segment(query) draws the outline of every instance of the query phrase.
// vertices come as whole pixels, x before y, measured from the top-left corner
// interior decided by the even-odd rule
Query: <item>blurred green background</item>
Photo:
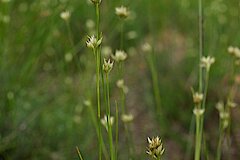
[[[97,137],[89,110],[84,104],[84,101],[90,99],[95,110],[95,101],[94,76],[95,72],[94,57],[90,50],[86,48],[85,43],[87,35],[91,35],[94,29],[95,13],[93,5],[86,0],[8,0],[0,0],[0,159],[50,159],[54,160],[71,159],[78,159],[75,150],[75,146],[79,146],[85,159],[97,159]],[[103,46],[110,46],[114,52],[118,48],[120,33],[120,22],[115,13],[115,6],[126,5],[131,11],[130,17],[126,20],[124,28],[124,47],[129,56],[125,68],[125,82],[129,88],[129,92],[127,96],[127,106],[129,110],[135,117],[131,126],[137,159],[147,159],[145,151],[147,143],[145,139],[149,136],[162,136],[166,149],[165,158],[173,160],[192,159],[192,147],[187,147],[194,140],[189,132],[189,127],[192,120],[192,111],[193,107],[190,89],[193,85],[197,89],[198,27],[198,2],[191,0],[102,0],[101,9],[101,30],[104,37]],[[218,136],[218,114],[214,106],[218,100],[225,100],[229,86],[228,82],[232,66],[231,57],[226,53],[229,45],[240,46],[240,5],[239,0],[204,0],[205,54],[216,56],[216,62],[211,70],[206,123],[206,138],[209,155],[215,150]],[[154,111],[154,99],[152,93],[151,75],[141,48],[142,43],[152,41],[155,50],[162,104],[164,109],[165,123],[164,127],[160,125]],[[230,152],[231,160],[236,160],[240,158],[240,128],[239,109],[236,109],[233,116],[232,138],[233,144]],[[117,73],[113,70],[111,74],[111,96],[112,102],[119,99],[118,91],[115,85]],[[120,134],[120,159],[127,159],[124,141],[124,135]],[[68,24],[60,17],[61,11],[70,10],[71,16]]]

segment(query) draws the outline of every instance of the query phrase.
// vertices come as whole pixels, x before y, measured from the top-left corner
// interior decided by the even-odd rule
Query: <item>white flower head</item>
[[[121,7],[116,7],[115,10],[116,16],[117,14],[120,18],[124,19],[128,17],[130,13],[128,9],[124,6],[119,6]]]
[[[73,56],[71,52],[69,52],[65,54],[65,61],[67,62],[71,62],[73,58]]]
[[[232,108],[233,108],[237,107],[237,103],[234,102],[230,100],[228,100],[227,105],[228,106]]]
[[[203,98],[203,94],[201,93],[196,92],[194,93],[193,94],[193,102],[196,104],[200,104],[202,102]]]
[[[220,118],[224,120],[229,118],[230,116],[228,112],[226,111],[224,111],[219,114]]]
[[[204,114],[205,110],[200,108],[194,108],[193,112],[195,115],[195,116],[199,117],[197,116],[202,116]]]
[[[60,15],[60,16],[63,20],[68,21],[71,16],[71,13],[68,11],[63,11],[65,12],[61,12]]]
[[[101,0],[92,0],[90,1],[94,4],[100,4],[101,2]]]
[[[128,123],[133,121],[134,117],[132,114],[123,114],[121,117],[121,118],[124,123]]]
[[[146,153],[150,155],[152,158],[156,159],[160,159],[162,156],[165,150],[163,146],[162,140],[158,137],[152,138],[151,140],[148,136],[147,140],[149,144],[148,145]]]
[[[114,62],[112,60],[112,63],[110,59],[107,59],[109,60],[104,59],[103,68],[104,72],[108,74],[112,69],[113,67]]]
[[[108,130],[108,126],[110,126],[111,124],[111,127],[114,123],[114,117],[110,116],[112,117],[109,117],[105,115],[104,116],[101,120],[102,125],[106,128],[107,132]]]
[[[97,39],[94,34],[93,36],[92,34],[91,38],[89,35],[87,40],[86,43],[87,47],[92,49],[96,49],[97,47],[101,45],[102,41],[102,36],[98,41]]]
[[[112,58],[117,62],[123,61],[126,60],[127,56],[126,52],[125,52],[122,50],[116,50],[115,55],[112,55]]]
[[[85,24],[88,29],[90,30],[94,29],[95,25],[95,23],[92,19],[88,19],[86,22],[86,24]]]
[[[207,69],[207,71],[209,71],[212,64],[215,63],[215,58],[210,56],[206,56],[208,57],[202,57],[201,60],[200,66]]]
[[[219,112],[220,113],[224,111],[224,103],[221,101],[216,104],[216,108]]]
[[[121,79],[117,81],[116,84],[118,88],[122,89],[125,94],[127,94],[129,90],[127,86],[125,84],[123,79]]]
[[[102,48],[102,52],[101,52],[104,58],[105,57],[110,57],[112,55],[112,51],[111,47],[107,46],[103,46]]]
[[[148,43],[147,42],[145,43],[141,46],[142,51],[145,52],[151,52],[152,48],[152,46]]]

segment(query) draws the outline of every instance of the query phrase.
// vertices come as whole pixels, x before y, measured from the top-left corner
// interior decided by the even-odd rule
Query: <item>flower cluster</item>
[[[100,4],[101,2],[101,0],[91,0],[92,3],[96,5],[96,4]]]
[[[121,119],[124,123],[128,123],[133,121],[134,117],[132,114],[123,114],[121,117]]]
[[[237,47],[230,46],[229,48],[228,46],[228,50],[229,54],[233,55],[235,59],[235,64],[239,66],[240,64],[240,49]]]
[[[147,154],[149,154],[152,158],[160,160],[158,159],[162,159],[161,158],[165,150],[163,146],[162,140],[159,137],[155,137],[151,139],[148,136],[148,142],[149,144],[147,148]]]
[[[112,58],[117,62],[123,61],[126,60],[127,56],[126,52],[125,52],[122,50],[116,50],[115,55],[112,55]]]
[[[126,94],[127,94],[129,90],[127,86],[125,84],[123,79],[121,79],[117,81],[116,84],[118,88],[122,89],[122,91]]]
[[[96,49],[97,47],[101,45],[102,41],[102,36],[101,38],[97,40],[97,37],[96,39],[95,35],[91,36],[88,36],[88,38],[86,42],[87,47],[92,49]]]
[[[110,116],[112,117],[107,117],[105,114],[104,116],[101,120],[102,125],[106,128],[107,132],[108,131],[108,127],[113,125],[114,123],[114,117]]]
[[[71,13],[68,11],[63,11],[65,12],[61,12],[60,15],[60,16],[63,20],[68,21],[71,16]]]
[[[112,63],[110,59],[107,59],[109,60],[104,59],[103,68],[104,72],[108,74],[112,69],[113,67],[114,62],[112,60]]]
[[[128,9],[124,6],[119,6],[121,7],[116,7],[115,10],[116,16],[117,14],[120,18],[124,19],[128,17],[130,13]]]
[[[207,71],[209,71],[212,64],[215,63],[215,58],[210,56],[206,56],[208,57],[202,57],[201,60],[200,66],[204,68],[206,68]]]

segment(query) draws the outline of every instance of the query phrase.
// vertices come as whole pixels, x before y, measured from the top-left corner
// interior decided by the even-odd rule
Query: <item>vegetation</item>
[[[126,0],[33,0],[0,0],[0,155],[0,159],[50,159],[54,160],[69,159],[77,159],[81,160],[98,159],[120,160],[125,159],[138,160],[150,158],[160,160],[193,160],[205,159],[210,160],[238,160],[240,156],[240,123],[239,96],[240,75],[239,71],[240,61],[240,23],[240,5],[239,0],[214,0],[210,1],[202,0],[161,1],[151,0],[130,1]]]

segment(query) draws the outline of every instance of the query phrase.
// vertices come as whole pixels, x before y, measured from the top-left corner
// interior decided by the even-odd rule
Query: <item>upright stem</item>
[[[204,48],[203,40],[204,38],[203,21],[203,11],[202,0],[198,0],[198,5],[199,25],[199,93],[202,93],[203,91],[203,71],[201,66],[200,65],[201,59],[204,53],[203,54]],[[196,130],[195,147],[195,160],[200,160],[201,154],[201,146],[202,140],[203,124],[204,114],[200,116],[196,116]],[[207,86],[205,86],[204,100],[203,100],[202,104],[201,109],[205,109],[206,95],[207,90]]]
[[[68,37],[72,48],[73,46],[74,48],[74,44],[72,32],[70,27],[70,23],[68,19],[66,22],[68,33]]]
[[[99,160],[103,159],[102,158],[102,141],[101,136],[102,138],[101,127],[101,109],[100,92],[100,66],[101,62],[100,55],[100,48],[98,47],[96,51],[96,64],[97,62],[96,69],[96,82],[97,98],[97,107],[98,123],[99,140]],[[96,4],[96,28],[97,36],[97,40],[99,40],[100,36],[100,25],[99,27],[100,19],[100,13],[99,4]]]
[[[111,160],[114,160],[114,155],[113,140],[112,133],[111,118],[110,120],[111,116],[110,103],[110,96],[109,81],[109,76],[107,72],[106,75],[106,82],[107,90],[106,88],[107,96],[107,114],[108,130],[109,146],[110,150],[110,154]]]
[[[204,55],[203,51],[204,53],[204,43],[203,41],[204,37],[204,33],[203,22],[204,24],[203,17],[203,11],[202,0],[198,0],[199,4],[199,93],[202,93],[203,89],[203,81],[202,83],[203,77],[203,73],[201,65],[200,67],[200,62],[203,55]]]
[[[124,20],[121,20],[121,24],[120,37],[120,49],[123,50],[123,46],[124,34],[124,27],[123,29],[124,25]]]
[[[217,151],[216,160],[221,160],[221,151],[222,145],[223,133],[223,129],[221,120],[220,118],[219,131],[220,133],[218,142]]]
[[[115,141],[115,159],[117,160],[118,158],[118,136],[119,138],[118,133],[118,121],[119,117],[118,106],[117,102],[115,102],[116,110],[116,124],[115,122],[116,126]]]

